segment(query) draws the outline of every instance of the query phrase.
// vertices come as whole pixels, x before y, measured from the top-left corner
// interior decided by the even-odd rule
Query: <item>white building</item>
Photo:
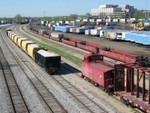
[[[108,17],[116,17],[120,16],[121,13],[125,13],[129,16],[131,17],[134,13],[135,10],[133,6],[125,5],[116,5],[108,4],[110,5],[103,4],[105,5],[100,5],[99,8],[95,9],[92,9],[91,12],[92,17],[93,16]]]

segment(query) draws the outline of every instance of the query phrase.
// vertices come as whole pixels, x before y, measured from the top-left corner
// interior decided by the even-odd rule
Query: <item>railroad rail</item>
[[[62,81],[62,80],[61,79],[61,81]]]
[[[11,102],[11,104],[8,109],[11,108],[13,108],[9,111],[12,112],[16,112],[20,113],[18,112],[23,113],[23,112],[25,113],[29,112],[28,108],[23,97],[19,88],[11,70],[6,60],[1,48],[0,49],[0,67],[3,73],[1,76],[4,76],[5,80],[7,85],[6,85],[7,87]],[[11,106],[13,107],[10,107]]]
[[[24,60],[24,59],[19,53],[15,52],[13,53],[10,51],[13,55],[14,53],[14,58],[15,58],[18,64],[23,71],[27,78],[28,78],[30,82],[34,87],[40,96],[49,108],[49,109],[52,113],[55,112],[67,113],[67,112],[59,102],[54,96],[46,87],[42,82],[41,79],[40,81],[36,75],[37,73],[30,68],[29,67],[27,63],[29,61]],[[11,44],[8,45],[12,46]],[[32,77],[31,75],[32,72]]]
[[[61,84],[62,84],[63,87],[64,85],[64,89],[71,93],[75,98],[83,104],[85,104],[83,105],[91,111],[96,112],[109,112],[104,108],[103,108],[97,103],[84,94],[84,93],[74,86],[68,81],[62,77],[63,75],[61,76],[53,76],[54,79]],[[62,65],[62,70],[61,68],[62,72],[60,73],[65,73],[64,70],[70,72],[72,72],[71,69],[68,69],[70,68],[64,65]],[[75,72],[74,74],[76,74]]]
[[[78,105],[82,110],[84,107],[84,111],[87,112],[97,113],[98,112],[109,112],[103,108],[91,99],[85,95],[82,91],[79,90],[69,82],[64,79],[63,77],[55,75],[56,76],[50,76],[54,79],[55,79],[58,84],[61,85],[61,86],[70,97],[74,98],[74,99]]]

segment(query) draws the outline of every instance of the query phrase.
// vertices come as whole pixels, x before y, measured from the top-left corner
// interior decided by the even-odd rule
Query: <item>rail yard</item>
[[[28,25],[19,25],[17,26],[12,26],[1,29],[0,41],[1,49],[0,59],[1,63],[1,85],[0,94],[2,95],[0,98],[0,112],[46,112],[44,113],[55,112],[65,113],[90,112],[96,113],[107,112],[114,113],[118,112],[123,113],[129,112],[133,113],[138,112],[150,112],[149,107],[149,75],[149,69],[145,67],[148,61],[146,57],[150,56],[149,52],[149,48],[144,46],[139,46],[135,44],[127,42],[126,43],[120,42],[114,42],[96,37],[86,36],[79,34],[64,33],[64,37],[73,40],[69,43],[65,39],[61,41],[54,36],[50,39],[52,31],[48,34],[40,34],[34,30],[31,30]],[[82,59],[86,63],[87,58],[86,54],[90,54],[92,56],[91,52],[96,52],[94,46],[95,45],[99,48],[103,46],[113,48],[113,52],[116,52],[112,60],[109,52],[106,55],[107,50],[103,52],[104,59],[107,63],[112,64],[122,64],[125,68],[125,70],[129,73],[124,75],[129,77],[132,72],[131,68],[135,68],[136,74],[131,83],[135,80],[135,85],[129,88],[130,83],[127,77],[123,78],[127,79],[123,84],[127,84],[125,90],[123,87],[123,92],[119,92],[119,87],[115,86],[118,91],[116,90],[113,95],[109,92],[108,91],[111,84],[106,87],[102,85],[102,86],[97,87],[94,85],[101,85],[99,82],[93,81],[87,76],[83,73],[81,61]],[[28,52],[24,52],[17,42],[20,36],[28,39],[21,41],[24,42],[28,40],[29,45],[35,43],[41,45],[41,49],[45,47],[44,51],[52,51],[56,52],[61,55],[61,67],[59,72],[52,74],[48,71],[39,63],[37,64]],[[78,40],[87,41],[87,46],[90,46],[92,51],[88,51],[89,47],[85,50],[85,47],[78,46]],[[7,35],[6,30],[9,30],[10,28],[13,35]],[[127,60],[120,59],[116,55],[122,55]],[[142,89],[142,91],[135,89],[137,87]],[[128,64],[130,63],[136,63],[139,65]],[[72,42],[77,42],[77,46],[72,44],[74,44],[76,44]],[[132,95],[130,97],[130,93],[137,93]],[[128,95],[124,95],[123,93],[127,94],[126,92],[129,92]],[[137,95],[139,99],[135,100]],[[125,103],[131,106],[127,106],[123,103]],[[119,71],[123,73],[122,70],[117,70]],[[79,76],[84,76],[84,79]],[[140,82],[141,78],[144,81]],[[142,55],[145,57],[138,57]],[[116,70],[121,67],[117,67]],[[37,30],[38,27],[34,28]],[[62,33],[54,31],[57,33]],[[143,63],[138,62],[144,62],[144,66]],[[107,94],[110,93],[111,96]],[[129,97],[134,99],[129,99]]]

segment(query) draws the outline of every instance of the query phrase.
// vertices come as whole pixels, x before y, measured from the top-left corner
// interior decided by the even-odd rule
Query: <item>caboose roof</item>
[[[104,62],[105,61],[97,61],[95,62],[89,62],[89,65],[102,71],[105,72],[112,70],[114,70],[113,66],[109,64]]]

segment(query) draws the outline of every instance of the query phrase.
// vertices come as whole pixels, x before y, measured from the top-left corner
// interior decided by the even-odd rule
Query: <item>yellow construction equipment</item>
[[[141,31],[145,30],[144,24],[143,23],[138,21],[139,20],[135,20],[130,23],[135,24],[136,28],[135,26],[135,30]]]
[[[78,26],[80,27],[84,26],[89,22],[84,21],[83,21],[81,25]]]

